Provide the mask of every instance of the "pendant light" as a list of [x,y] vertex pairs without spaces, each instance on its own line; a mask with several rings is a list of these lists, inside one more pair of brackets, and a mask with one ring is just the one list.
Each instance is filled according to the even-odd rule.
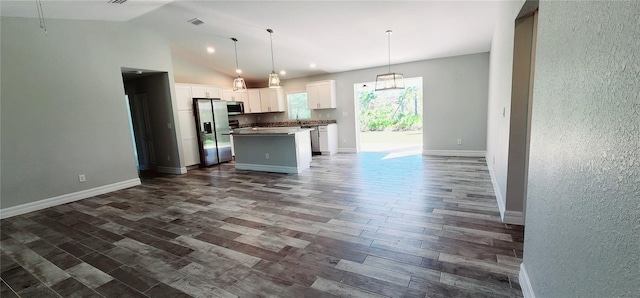
[[269,88],[279,88],[281,87],[280,83],[280,79],[278,75],[275,71],[274,62],[273,48],[272,37],[273,30],[272,29],[268,29],[265,31],[269,32],[270,36],[271,48],[272,68],[272,72],[270,73],[268,82]]
[[390,67],[390,37],[392,33],[392,30],[387,30],[386,33],[388,37],[388,69],[388,73],[379,75],[378,74],[376,78],[375,91],[389,90],[394,89],[405,89],[403,78],[403,74],[399,73],[392,73]]
[[239,75],[242,72],[239,68],[238,64],[237,45],[237,41],[239,41],[235,38],[231,38],[232,41],[234,41],[235,54],[236,62],[236,72],[238,75],[234,80],[233,83],[233,91],[244,91],[247,89],[245,80]]

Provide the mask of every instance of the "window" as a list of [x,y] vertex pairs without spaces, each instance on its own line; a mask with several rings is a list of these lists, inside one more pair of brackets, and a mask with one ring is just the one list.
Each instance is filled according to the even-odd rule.
[[308,107],[307,102],[307,96],[306,92],[301,92],[297,93],[293,93],[287,94],[288,110],[288,116],[290,120],[311,119],[311,111]]

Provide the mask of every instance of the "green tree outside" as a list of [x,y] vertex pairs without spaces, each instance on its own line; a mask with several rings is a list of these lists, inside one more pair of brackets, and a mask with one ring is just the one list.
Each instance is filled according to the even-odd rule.
[[401,90],[373,91],[363,91],[359,92],[360,121],[360,128],[361,132],[374,131],[420,131],[422,128],[422,91],[420,87],[412,86]]

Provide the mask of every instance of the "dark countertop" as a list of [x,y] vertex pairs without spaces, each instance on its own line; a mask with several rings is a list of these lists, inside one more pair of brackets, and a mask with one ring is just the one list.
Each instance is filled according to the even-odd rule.
[[291,135],[302,132],[306,132],[315,130],[311,128],[289,127],[268,127],[266,128],[262,127],[260,128],[247,128],[235,129],[231,131],[231,134],[235,136],[257,136],[280,135]]
[[255,127],[265,128],[280,127],[303,127],[307,128],[312,127],[322,126],[338,122],[335,120],[302,120],[300,121],[289,121],[279,122],[257,123],[242,124],[240,125],[242,128]]

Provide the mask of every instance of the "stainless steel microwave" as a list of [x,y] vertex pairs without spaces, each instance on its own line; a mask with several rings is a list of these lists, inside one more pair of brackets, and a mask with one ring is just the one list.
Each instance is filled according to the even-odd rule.
[[239,115],[244,114],[244,103],[239,101],[228,101],[227,103],[227,107],[228,115]]

